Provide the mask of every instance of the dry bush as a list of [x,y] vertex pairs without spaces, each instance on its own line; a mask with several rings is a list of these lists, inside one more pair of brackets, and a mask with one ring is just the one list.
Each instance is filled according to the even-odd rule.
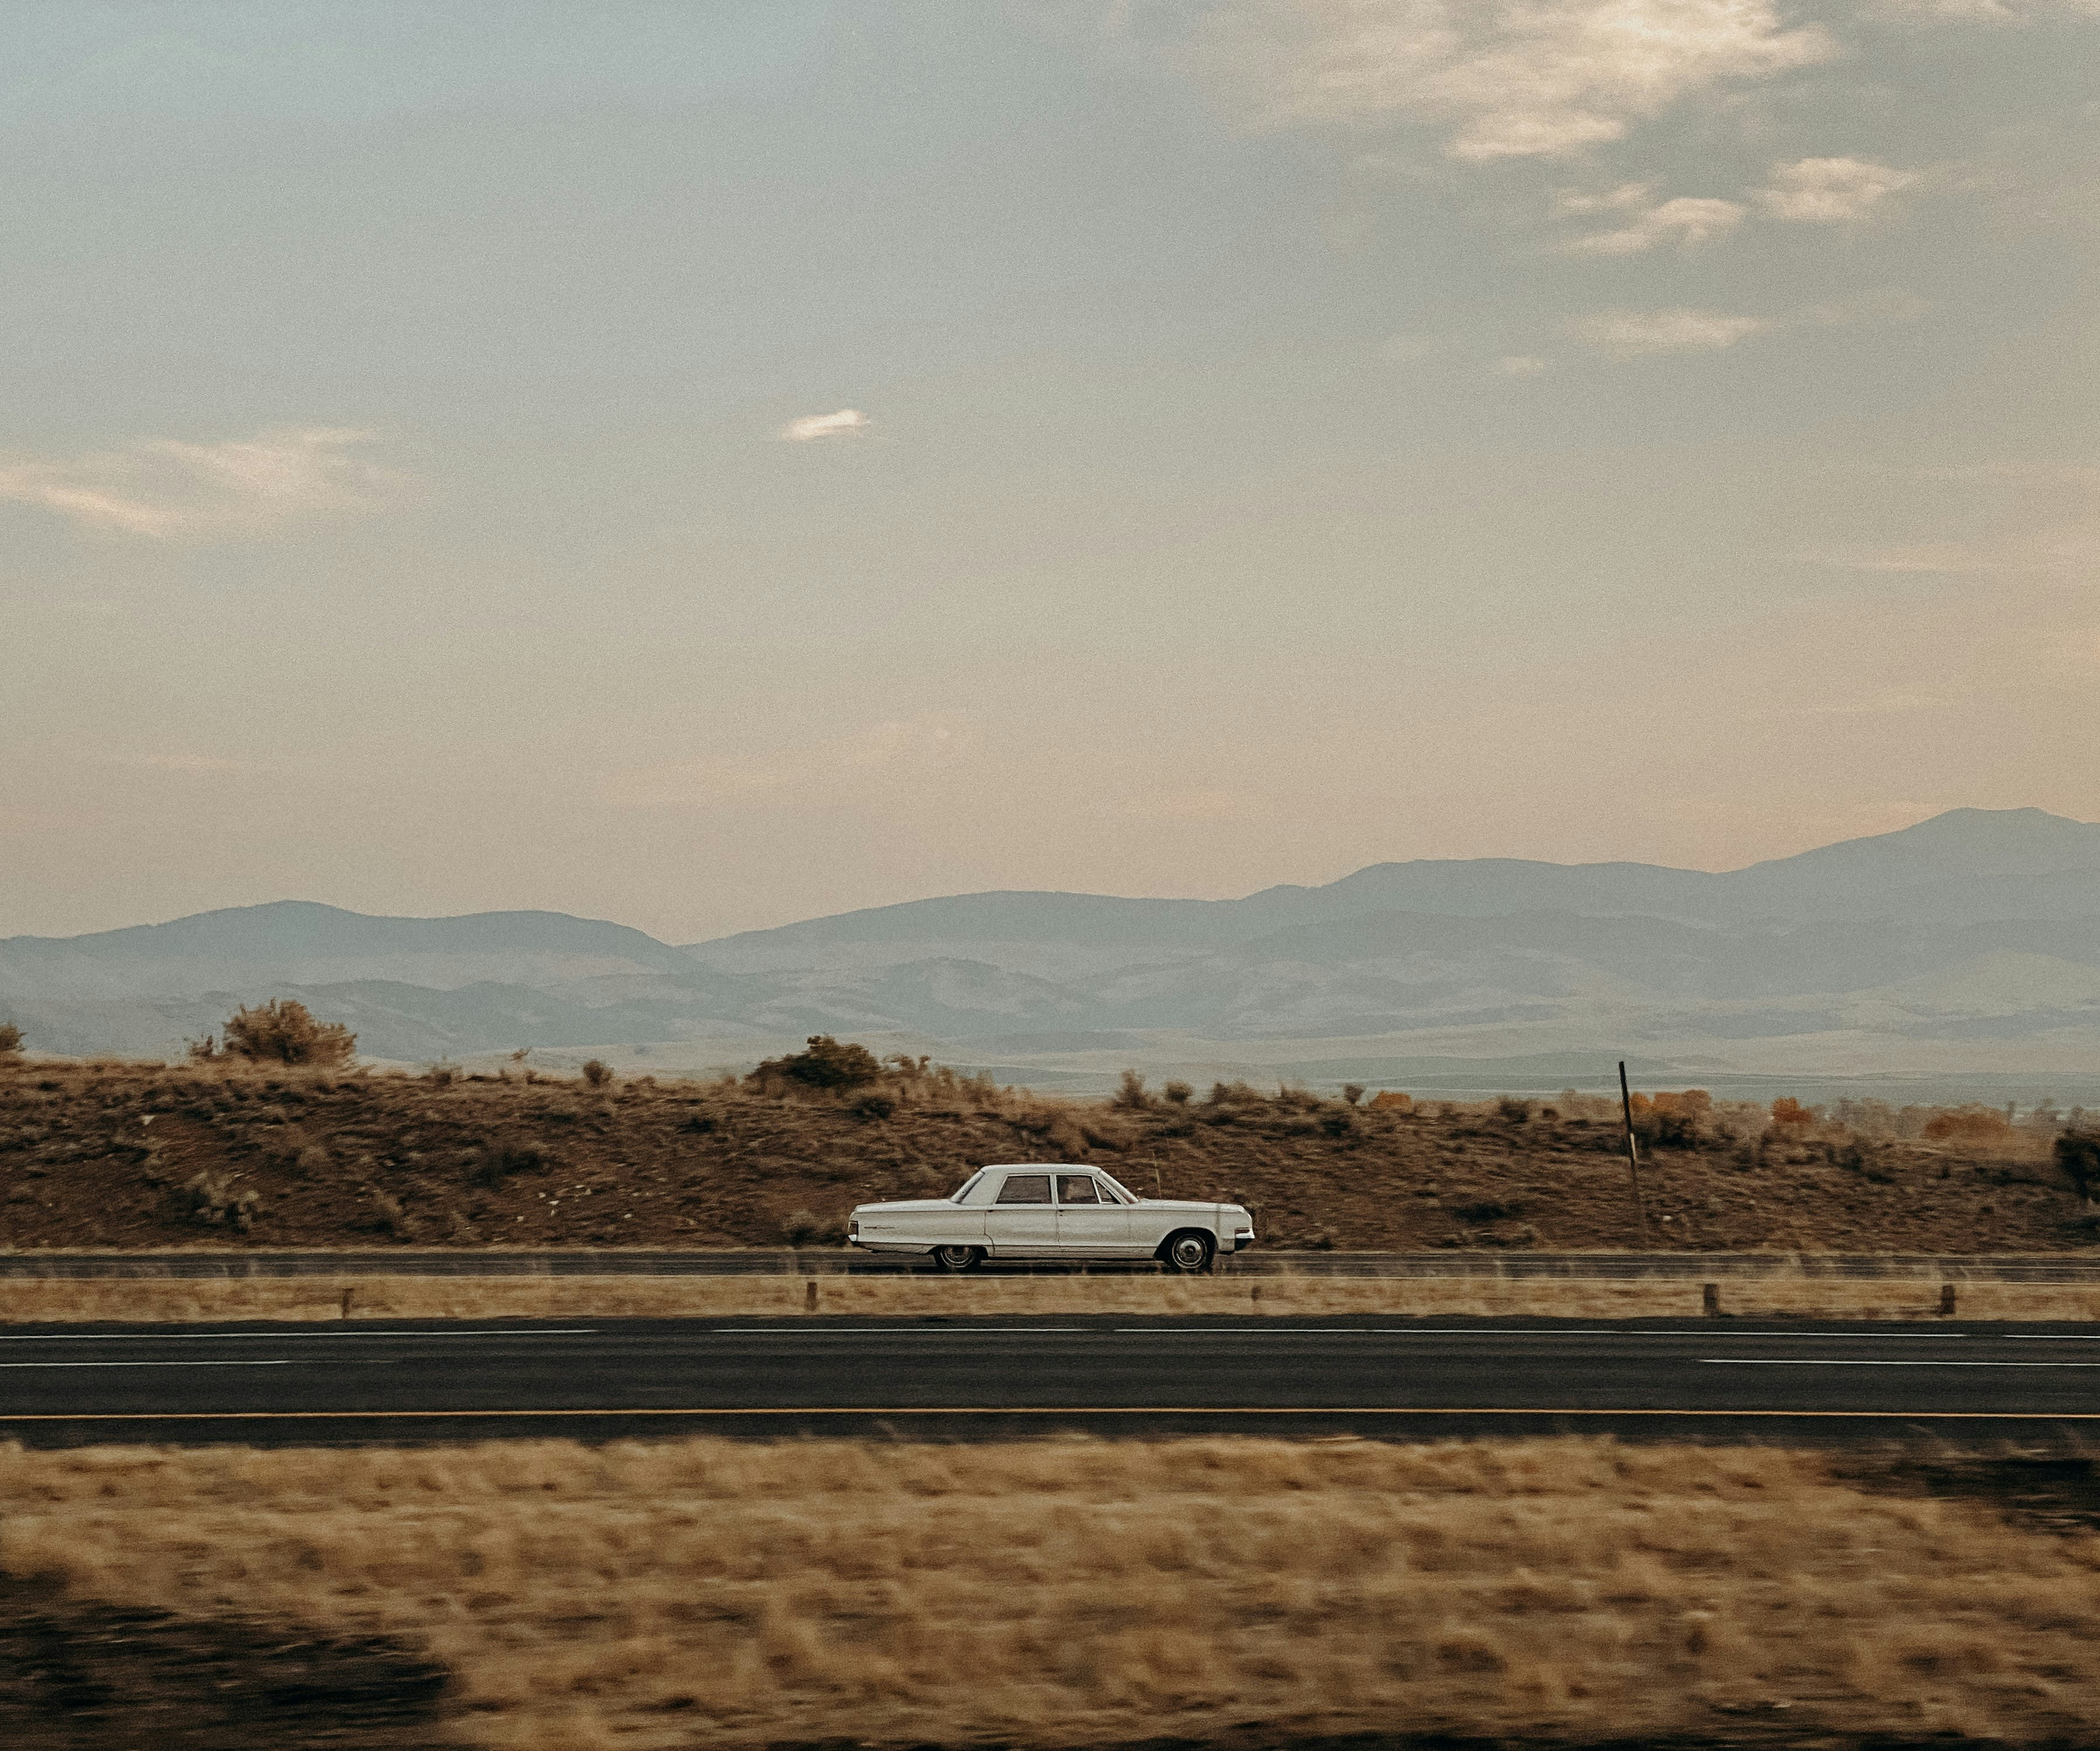
[[0,1058],[13,1058],[20,1054],[23,1044],[24,1036],[22,1030],[14,1024],[0,1024]]
[[1110,1099],[1109,1105],[1114,1109],[1136,1112],[1149,1111],[1157,1104],[1146,1090],[1146,1078],[1132,1070],[1127,1069],[1122,1072],[1118,1088]]
[[1723,1742],[1741,1736],[2085,1743],[2100,1683],[2100,1579],[2086,1541],[2018,1530],[1958,1502],[1864,1493],[1813,1454],[1559,1440],[1418,1445],[1216,1439],[1159,1443],[1049,1442],[972,1447],[839,1442],[510,1443],[420,1450],[0,1450],[0,1564],[121,1605],[219,1612],[420,1640],[455,1674],[453,1731],[490,1749],[819,1743],[1070,1746],[1163,1739],[1418,1732],[1509,1741]]
[[857,1043],[842,1043],[827,1034],[809,1036],[805,1052],[761,1062],[746,1079],[752,1087],[776,1083],[808,1089],[832,1091],[878,1081],[883,1073],[881,1065],[871,1052]]
[[593,1058],[585,1061],[580,1070],[582,1078],[588,1087],[596,1089],[606,1088],[613,1082],[613,1071],[600,1060]]
[[2004,1110],[1972,1104],[1936,1114],[1923,1127],[1922,1136],[1931,1141],[1957,1140],[1966,1143],[2009,1141],[2013,1127]]
[[203,1063],[223,1056],[250,1063],[326,1069],[348,1065],[355,1056],[355,1035],[341,1024],[319,1021],[300,1001],[279,999],[255,1007],[242,1006],[226,1022],[216,1048],[209,1037],[191,1044],[190,1056]]

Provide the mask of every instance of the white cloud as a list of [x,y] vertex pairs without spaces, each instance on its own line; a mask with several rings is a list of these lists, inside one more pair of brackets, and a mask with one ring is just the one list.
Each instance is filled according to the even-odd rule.
[[696,807],[733,805],[770,808],[844,805],[871,790],[926,778],[967,757],[976,744],[970,721],[960,713],[929,713],[903,720],[885,721],[842,736],[745,759],[707,758],[652,765],[614,774],[603,787],[606,800],[617,805],[636,807]]
[[1953,20],[2010,24],[2027,23],[2036,18],[2063,15],[2089,16],[2100,15],[2100,0],[1879,0],[1871,10],[1898,18]]
[[1625,136],[1635,123],[1736,82],[1767,78],[1831,58],[1837,47],[1819,25],[1785,26],[1771,0],[1232,0],[1205,14],[1190,55],[1198,69],[1238,93],[1261,125],[1376,127],[1405,120],[1436,129],[1447,156],[1470,161],[1569,155]]
[[1708,197],[1678,197],[1661,201],[1654,201],[1648,184],[1629,183],[1599,196],[1564,192],[1555,197],[1554,216],[1564,218],[1611,217],[1621,221],[1615,228],[1569,240],[1558,246],[1564,254],[1617,256],[1643,253],[1660,245],[1674,244],[1687,249],[1731,234],[1742,223],[1745,210],[1737,202]]
[[847,437],[863,434],[873,423],[867,415],[856,409],[848,408],[827,414],[806,416],[789,421],[777,434],[783,441],[802,443],[836,437]]
[[1862,220],[1892,196],[1918,182],[1917,174],[1852,157],[1806,158],[1774,167],[1769,184],[1754,196],[1770,217],[1794,223],[1836,224]]
[[143,441],[122,449],[63,461],[22,457],[0,461],[0,498],[40,505],[84,524],[164,540],[207,540],[261,536],[300,522],[372,509],[400,479],[353,453],[373,434],[353,430],[273,429],[250,439],[201,443],[171,439]]
[[1723,351],[1749,338],[1801,328],[1914,320],[1929,308],[1923,301],[1908,293],[1886,290],[1867,293],[1838,303],[1807,307],[1776,318],[1682,307],[1651,311],[1612,310],[1571,318],[1566,325],[1568,333],[1598,350],[1620,357]]
[[1688,308],[1644,311],[1621,310],[1599,312],[1571,320],[1568,329],[1576,337],[1599,350],[1621,357],[1653,354],[1719,351],[1780,326],[1773,319]]

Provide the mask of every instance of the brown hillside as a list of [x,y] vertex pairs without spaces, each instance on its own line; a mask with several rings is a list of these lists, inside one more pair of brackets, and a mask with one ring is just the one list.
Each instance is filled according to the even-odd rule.
[[[615,1083],[598,1089],[566,1081],[33,1063],[0,1069],[0,1244],[15,1248],[434,1245],[765,1246],[834,1241],[846,1211],[862,1200],[944,1193],[986,1161],[1064,1158],[1097,1162],[1142,1193],[1234,1199],[1252,1207],[1269,1247],[1413,1250],[1445,1247],[1628,1248],[1639,1244],[1614,1109],[1586,1100],[1377,1111],[1299,1094],[1221,1089],[1212,1100],[1067,1105],[921,1070],[855,1096],[779,1098],[721,1083]],[[1654,1245],[1680,1250],[2041,1251],[2092,1246],[2095,1226],[2051,1162],[2046,1131],[2007,1128],[1999,1115],[1854,1113],[1846,1124],[1805,1113],[1776,1125],[1761,1110],[1723,1108],[1643,1119],[1657,1136],[1646,1171]]]

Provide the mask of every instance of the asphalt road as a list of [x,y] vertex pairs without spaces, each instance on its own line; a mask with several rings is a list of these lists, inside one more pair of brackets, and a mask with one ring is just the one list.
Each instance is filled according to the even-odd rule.
[[285,1326],[13,1327],[0,1332],[0,1436],[35,1444],[214,1440],[262,1444],[390,1442],[555,1434],[589,1439],[700,1431],[745,1436],[868,1431],[964,1440],[1079,1427],[1112,1435],[1214,1431],[1422,1436],[1582,1430],[1652,1438],[1842,1442],[1911,1436],[2029,1440],[2100,1433],[2100,1330],[2063,1326],[1850,1325],[1825,1322],[1149,1319],[1118,1317],[985,1321],[607,1321],[524,1325],[383,1322]]

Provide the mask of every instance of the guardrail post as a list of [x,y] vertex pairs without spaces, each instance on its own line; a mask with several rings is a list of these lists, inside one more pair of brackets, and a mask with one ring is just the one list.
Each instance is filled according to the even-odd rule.
[[1706,1282],[1702,1285],[1702,1313],[1705,1317],[1719,1317],[1722,1312],[1718,1284],[1715,1282]]
[[818,1283],[814,1276],[808,1279],[805,1284],[805,1312],[814,1312],[818,1310],[819,1292]]
[[1939,1317],[1947,1317],[1954,1316],[1957,1311],[1957,1286],[1950,1281],[1941,1284],[1937,1313]]

